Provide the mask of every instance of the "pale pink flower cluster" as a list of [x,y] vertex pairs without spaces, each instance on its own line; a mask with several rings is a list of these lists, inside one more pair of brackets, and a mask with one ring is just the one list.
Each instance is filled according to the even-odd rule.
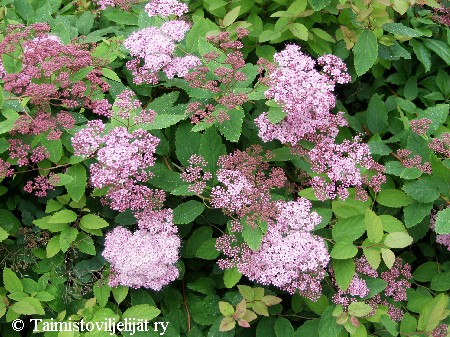
[[142,218],[138,223],[139,229],[133,233],[124,227],[117,227],[106,235],[105,248],[102,254],[111,265],[111,269],[109,285],[113,287],[120,285],[136,288],[143,287],[152,289],[158,291],[164,286],[175,280],[179,274],[177,267],[175,265],[179,258],[178,252],[181,244],[181,241],[177,234],[177,229],[172,223],[172,215],[171,210],[168,210],[168,218],[161,228],[156,228],[150,224],[153,230],[146,230],[150,226]]
[[179,17],[188,12],[188,6],[185,4],[176,0],[152,0],[145,6],[145,10],[150,17],[156,16],[167,17],[171,15],[175,15],[175,16]]
[[133,4],[136,4],[140,2],[140,0],[94,0],[98,6],[100,10],[104,10],[108,8],[109,7],[118,7],[124,10],[128,10]]
[[146,182],[152,173],[145,170],[154,165],[155,160],[154,153],[160,140],[142,129],[130,133],[125,127],[117,127],[104,134],[105,125],[100,121],[89,121],[85,129],[78,132],[72,139],[72,143],[75,155],[84,156],[90,156],[96,154],[97,163],[92,164],[90,168],[90,182],[93,187],[97,188],[110,187],[106,196],[112,208],[119,211],[123,211],[128,208],[135,210],[151,207],[152,200],[160,200],[164,198],[145,186],[138,185],[139,183]]
[[[183,20],[170,20],[165,22],[159,27],[150,27],[134,32],[125,40],[124,45],[130,52],[130,55],[136,58],[126,63],[127,68],[133,73],[133,81],[137,84],[147,83],[150,84],[156,84],[159,80],[159,72],[163,71],[170,80],[173,76],[185,77],[190,69],[200,65],[201,61],[198,57],[191,55],[186,55],[181,57],[175,56],[176,42],[183,40],[190,27],[189,23]],[[146,5],[145,9],[149,16],[158,16],[166,17],[170,15],[180,16],[188,10],[186,5],[175,0],[157,0],[151,2]]]
[[422,157],[419,155],[413,155],[411,158],[412,151],[405,149],[399,149],[396,153],[402,164],[405,168],[415,168],[427,174],[432,174],[432,168],[430,162],[426,162],[422,164]]
[[217,248],[223,251],[228,259],[220,260],[218,265],[224,268],[237,267],[240,272],[251,280],[266,285],[273,285],[292,294],[298,291],[301,295],[316,301],[321,293],[321,282],[326,275],[325,270],[330,258],[323,239],[311,233],[314,227],[320,223],[321,217],[315,212],[311,212],[311,204],[308,200],[301,198],[299,200],[289,202],[279,201],[274,204],[278,214],[274,219],[268,221],[268,232],[264,235],[261,245],[256,251],[252,251],[246,244],[237,245],[236,237],[227,235],[217,240]]
[[338,286],[338,291],[332,298],[333,302],[337,305],[342,305],[346,309],[351,303],[363,298],[369,293],[369,290],[366,283],[363,279],[356,275],[355,275],[352,280],[347,290],[343,291]]
[[385,292],[386,296],[392,297],[396,301],[403,301],[407,300],[406,288],[407,289],[411,287],[411,285],[409,281],[412,277],[411,270],[411,266],[407,263],[403,264],[402,259],[397,257],[391,269],[381,274],[383,280],[388,283]]
[[[277,124],[271,123],[267,113],[262,114],[254,121],[259,129],[259,135],[264,142],[278,140],[284,144],[289,144],[293,147],[293,151],[307,158],[312,164],[312,170],[317,174],[310,182],[320,200],[339,198],[344,199],[349,195],[348,188],[356,187],[356,196],[360,199],[366,199],[367,195],[363,188],[363,184],[371,187],[376,191],[380,191],[380,185],[386,180],[383,174],[384,168],[371,159],[369,147],[356,138],[351,141],[345,141],[341,144],[336,144],[336,137],[340,126],[347,125],[342,112],[333,115],[330,110],[335,107],[336,99],[333,93],[336,83],[348,83],[351,79],[347,72],[346,66],[338,57],[331,55],[326,55],[319,58],[317,63],[310,57],[301,52],[298,45],[288,45],[285,49],[274,56],[274,60],[278,63],[278,67],[265,66],[268,76],[263,82],[268,84],[269,88],[265,94],[268,99],[272,99],[281,106],[282,110],[286,113],[286,117]],[[314,147],[311,151],[304,149],[299,142],[304,140],[312,142]],[[361,174],[361,168],[375,172],[365,175]],[[322,73],[316,70],[316,64],[323,66]]]

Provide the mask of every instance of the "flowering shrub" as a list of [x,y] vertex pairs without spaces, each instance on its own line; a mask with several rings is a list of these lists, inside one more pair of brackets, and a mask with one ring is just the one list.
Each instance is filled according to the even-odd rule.
[[[20,336],[10,322],[23,318],[25,335],[56,336],[54,332],[33,325],[33,320],[101,322],[104,318],[153,320],[164,325],[164,336],[344,337],[349,336],[449,336],[450,244],[450,172],[448,3],[437,1],[371,1],[297,0],[266,2],[238,1],[119,0],[53,1],[3,1],[0,10],[0,253],[3,262],[0,286],[0,332],[6,336]],[[110,331],[73,331],[72,336],[106,336]],[[121,336],[152,336],[157,331],[122,331]]]

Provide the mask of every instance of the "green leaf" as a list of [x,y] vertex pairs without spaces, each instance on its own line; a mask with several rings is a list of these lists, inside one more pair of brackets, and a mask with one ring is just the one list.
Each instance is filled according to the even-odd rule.
[[402,191],[397,189],[384,189],[378,194],[377,199],[376,199],[378,203],[384,206],[395,208],[399,208],[402,207],[407,206],[413,202],[413,199],[412,199]]
[[383,29],[386,31],[395,35],[407,37],[418,37],[424,35],[418,31],[408,27],[400,23],[387,23],[383,25]]
[[28,315],[43,315],[46,313],[45,312],[41,304],[36,298],[32,297],[26,297],[13,304],[11,307],[13,311],[19,314]]
[[94,22],[94,15],[89,11],[84,11],[82,15],[79,16],[77,22],[76,21],[76,26],[81,35],[85,36],[89,33],[93,26]]
[[157,114],[154,119],[152,123],[140,124],[136,127],[136,129],[151,130],[157,130],[164,129],[176,124],[181,121],[187,118],[185,117],[187,116],[181,115],[158,114]]
[[335,259],[346,259],[354,257],[358,253],[358,249],[353,245],[353,242],[349,241],[338,241],[333,247],[331,251],[330,256]]
[[244,111],[240,109],[235,108],[235,109],[227,111],[229,118],[221,123],[219,125],[219,130],[226,139],[231,142],[238,142],[242,131],[242,127],[244,116]]
[[51,216],[50,217],[48,221],[50,223],[59,224],[70,223],[74,222],[77,218],[77,214],[74,212],[70,210],[61,210]]
[[351,217],[339,219],[332,229],[332,237],[336,242],[341,241],[352,241],[356,240],[362,236],[365,232],[365,219],[363,215],[359,215]]
[[268,111],[267,116],[270,122],[274,124],[276,124],[283,120],[287,115],[287,113],[283,111],[281,107],[275,107],[271,106]]
[[447,309],[449,299],[447,295],[441,293],[430,301],[427,302],[421,311],[420,314],[417,327],[417,330],[427,331],[431,331],[437,327],[441,320],[445,319],[449,313]]
[[63,153],[63,149],[61,140],[49,140],[45,137],[42,137],[41,141],[42,145],[46,148],[49,154],[49,159],[54,163],[58,163],[58,162],[61,158]]
[[410,335],[416,332],[417,326],[417,320],[410,313],[406,312],[403,316],[402,320],[400,323],[400,331],[401,335]]
[[194,200],[190,200],[177,206],[177,207],[173,209],[173,220],[174,224],[187,224],[192,222],[204,211],[205,207],[203,203]]
[[61,249],[60,248],[59,235],[52,237],[47,244],[46,249],[46,254],[47,258],[50,258],[57,254]]
[[219,309],[222,314],[222,315],[227,316],[232,316],[235,312],[234,308],[231,304],[227,303],[229,302],[219,301]]
[[372,243],[380,243],[383,237],[383,227],[382,222],[379,216],[376,215],[372,210],[368,209],[366,209],[365,218],[365,225],[369,241]]
[[381,263],[380,248],[378,247],[363,247],[363,252],[368,262],[371,266],[372,268],[376,269],[378,268],[380,263]]
[[23,286],[20,280],[17,276],[10,268],[6,267],[5,267],[3,271],[3,283],[6,290],[11,293],[18,292],[23,292]]
[[124,286],[118,286],[111,289],[113,294],[113,296],[117,303],[120,304],[127,296],[129,288]]
[[280,37],[281,35],[282,34],[278,31],[272,30],[263,30],[259,35],[259,41],[260,43],[269,41],[274,40]]
[[217,258],[220,254],[220,252],[215,248],[216,240],[217,239],[211,238],[203,242],[199,247],[196,253],[196,257],[207,260],[213,260]]
[[112,70],[108,68],[102,68],[101,71],[102,71],[102,75],[107,78],[117,82],[121,82],[121,81],[117,74]]
[[214,186],[217,182],[217,178],[216,173],[219,168],[217,162],[219,157],[226,154],[226,150],[225,146],[222,142],[222,139],[214,129],[210,128],[203,133],[200,145],[200,154],[208,163],[205,170],[209,172],[213,175],[213,179],[210,181],[210,185]]
[[178,159],[182,165],[186,167],[189,166],[188,159],[194,154],[199,153],[199,149],[202,136],[198,133],[192,132],[192,124],[189,122],[183,122],[178,125],[177,130],[175,136],[175,152]]
[[105,283],[104,280],[99,280],[94,284],[93,288],[93,292],[98,304],[102,307],[104,307],[108,301],[110,294],[111,289],[108,284]]
[[437,214],[435,225],[435,230],[437,234],[449,234],[450,232],[450,208],[446,208],[446,209],[439,211]]
[[87,178],[86,171],[82,164],[76,164],[71,166],[66,170],[65,174],[73,178],[73,180],[67,184],[66,183],[66,188],[68,193],[73,200],[78,202],[84,196],[87,183]]
[[439,267],[438,263],[429,261],[422,264],[414,271],[413,276],[416,281],[423,282],[430,282],[433,278],[439,271]]
[[80,226],[89,229],[98,229],[103,228],[109,226],[109,223],[100,217],[96,215],[92,214],[88,214],[83,216],[80,220]]
[[360,76],[367,72],[374,64],[378,57],[378,46],[377,39],[373,32],[369,29],[365,29],[359,36],[357,42],[353,48],[355,69],[358,76]]
[[223,20],[223,25],[226,27],[230,26],[233,22],[235,22],[238,17],[240,12],[241,6],[238,6],[234,8],[226,14]]
[[242,233],[244,240],[247,244],[249,248],[255,251],[260,247],[262,241],[263,235],[262,231],[259,227],[253,228],[247,224],[245,222],[243,225],[243,229]]
[[96,255],[96,252],[95,245],[92,238],[87,234],[83,232],[79,232],[74,246],[81,252],[87,254],[92,255]]
[[372,133],[379,134],[381,135],[388,125],[388,116],[387,109],[384,103],[379,95],[375,94],[370,99],[366,113],[366,122],[369,129]]
[[294,333],[294,329],[292,325],[289,320],[283,317],[279,317],[276,321],[274,327],[276,336],[279,337],[293,337]]
[[390,250],[385,248],[381,248],[381,255],[383,259],[384,262],[389,269],[391,269],[395,261],[395,254]]
[[369,305],[363,302],[352,302],[348,307],[348,313],[353,316],[358,317],[362,317],[366,316],[372,311],[372,307]]
[[443,60],[445,61],[447,65],[450,65],[450,48],[448,44],[444,42],[438,40],[432,39],[424,39],[422,40],[421,40],[424,46],[433,51]]
[[212,229],[208,226],[204,226],[195,230],[190,237],[187,242],[186,249],[186,257],[193,257],[195,256],[197,251],[203,242],[211,238],[212,236]]
[[313,9],[316,11],[318,11],[324,8],[330,4],[331,2],[331,0],[308,0],[308,1]]
[[7,237],[8,239],[9,233],[2,228],[0,226],[0,242],[4,241]]
[[123,313],[122,317],[123,319],[127,318],[130,320],[136,319],[137,320],[141,319],[142,320],[146,320],[148,321],[153,319],[159,315],[160,315],[161,311],[155,307],[148,304],[138,304],[140,305],[135,305],[129,308]]
[[71,227],[62,231],[59,237],[59,241],[61,250],[62,252],[66,252],[67,250],[75,240],[76,239],[78,234],[78,230],[75,228]]
[[439,189],[435,181],[430,177],[424,177],[419,180],[413,181],[409,181],[405,183],[402,189],[411,197],[417,201],[424,203],[429,203],[433,202],[438,198],[440,194]]
[[421,222],[424,218],[425,216],[429,216],[430,212],[433,207],[432,203],[425,204],[414,201],[414,202],[407,206],[403,209],[404,213],[405,224],[407,228],[410,228],[415,226]]
[[332,313],[335,307],[334,305],[330,305],[324,311],[320,320],[319,327],[319,337],[337,337],[342,329],[343,326],[336,323],[336,319],[332,315]]
[[391,248],[404,248],[408,246],[413,242],[413,238],[406,233],[402,232],[395,232],[387,235],[384,241],[385,245]]
[[352,258],[348,259],[342,260],[334,260],[333,258],[332,265],[336,280],[339,286],[343,291],[347,290],[355,274],[355,264]]
[[242,275],[235,266],[234,268],[227,269],[224,271],[224,275],[223,277],[224,283],[227,288],[233,288],[240,280],[242,276]]
[[431,289],[437,291],[446,291],[450,289],[450,272],[448,271],[446,272],[437,274],[432,278],[430,286]]
[[308,39],[308,30],[306,26],[300,23],[292,23],[287,26],[288,28],[294,36],[301,40],[307,41]]
[[130,25],[137,26],[138,24],[138,17],[129,12],[124,11],[117,8],[108,7],[107,10],[103,11],[103,13],[108,20],[112,21],[121,25]]

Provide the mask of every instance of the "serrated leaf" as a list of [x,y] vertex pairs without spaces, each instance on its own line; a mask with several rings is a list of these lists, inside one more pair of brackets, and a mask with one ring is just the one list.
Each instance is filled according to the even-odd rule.
[[353,245],[353,242],[347,241],[338,241],[333,247],[331,251],[330,256],[335,259],[346,259],[354,257],[358,253],[358,249]]
[[260,246],[262,241],[263,235],[262,231],[259,227],[253,228],[250,226],[246,224],[244,224],[242,234],[245,242],[249,247],[251,250],[256,251]]
[[235,312],[234,308],[231,304],[227,303],[229,302],[219,301],[219,309],[222,314],[222,315],[227,316],[232,316]]
[[245,299],[250,302],[254,301],[255,295],[254,291],[251,287],[243,285],[238,285],[238,287],[239,291],[244,298]]
[[70,223],[74,222],[77,218],[78,217],[76,213],[70,210],[61,210],[51,216],[48,220],[49,223],[59,224]]
[[376,215],[372,210],[368,209],[366,209],[365,218],[365,225],[368,237],[371,243],[380,243],[383,237],[383,227],[382,222],[379,216]]
[[102,75],[107,78],[117,82],[121,82],[121,81],[117,74],[112,70],[108,68],[102,68],[101,71],[102,71]]
[[388,116],[387,109],[384,103],[379,95],[375,94],[370,99],[366,113],[366,119],[367,125],[369,129],[372,133],[380,134],[381,135],[388,125]]
[[413,202],[413,199],[407,195],[403,191],[396,189],[386,189],[381,191],[378,195],[376,200],[380,204],[384,206],[396,208],[407,206]]
[[260,43],[265,42],[279,38],[281,35],[282,34],[278,31],[272,30],[265,30],[259,34],[259,41]]
[[5,267],[3,271],[3,283],[6,290],[11,293],[18,292],[23,292],[23,287],[22,283],[15,273],[9,268]]
[[352,302],[348,307],[348,313],[353,316],[358,317],[362,317],[366,316],[372,311],[372,307],[369,305],[363,302]]
[[447,209],[442,210],[437,213],[435,224],[435,230],[437,234],[449,234],[450,232],[450,208],[445,208]]
[[223,20],[223,25],[226,27],[230,26],[238,17],[240,12],[241,6],[238,6],[234,8],[226,14]]
[[101,279],[94,284],[93,288],[93,292],[98,304],[102,307],[104,307],[108,301],[110,294],[111,289],[108,284],[104,283]]
[[308,0],[308,1],[313,9],[316,11],[318,11],[324,8],[330,4],[331,2],[331,0]]
[[13,311],[19,314],[28,315],[42,315],[46,314],[40,302],[35,298],[31,297],[27,297],[20,300],[12,305],[11,307]]
[[396,35],[408,37],[418,37],[423,35],[422,33],[414,29],[407,27],[401,23],[387,23],[383,25],[383,29],[388,32]]
[[336,281],[341,289],[344,291],[347,290],[355,274],[355,264],[353,259],[347,259],[343,260],[333,260],[332,263]]
[[367,72],[374,64],[378,57],[378,44],[377,39],[373,32],[369,29],[365,29],[358,37],[358,40],[353,48],[355,69],[358,76],[360,76]]
[[217,258],[220,254],[220,252],[216,250],[215,244],[216,246],[216,239],[212,238],[205,241],[201,244],[197,250],[196,255],[196,257],[207,260],[213,260]]
[[66,184],[66,188],[68,193],[73,200],[78,202],[84,196],[87,183],[87,178],[86,171],[82,164],[76,164],[71,166],[66,170],[65,174],[72,177],[72,181]]
[[123,313],[122,318],[125,319],[125,318],[138,320],[139,319],[148,321],[153,319],[158,316],[161,312],[160,310],[155,307],[148,304],[138,304],[140,305],[135,305],[129,308]]
[[384,262],[389,269],[391,269],[395,261],[395,255],[390,249],[382,248],[381,249],[381,255],[383,259]]
[[226,139],[231,142],[238,142],[242,132],[242,127],[244,116],[244,111],[240,109],[234,109],[226,112],[230,118],[226,120],[219,124],[219,130]]
[[83,232],[80,232],[77,238],[75,243],[75,247],[83,253],[91,255],[96,255],[96,252],[95,245],[92,238],[87,234]]
[[90,229],[100,229],[109,226],[109,223],[100,217],[96,215],[92,214],[88,214],[83,216],[80,220],[80,225],[85,228]]
[[227,154],[225,146],[222,141],[222,139],[214,129],[210,128],[203,133],[200,145],[200,154],[208,163],[205,170],[211,173],[213,177],[209,184],[213,186],[217,183],[217,178],[216,173],[219,168],[217,162],[220,156]]
[[413,242],[413,238],[406,233],[402,232],[395,232],[388,234],[385,238],[384,243],[387,247],[394,248],[404,248],[408,246]]
[[177,206],[177,207],[173,209],[173,220],[174,224],[187,224],[195,220],[205,209],[205,205],[202,203],[194,200],[190,200]]
[[335,317],[331,316],[334,309],[334,305],[330,305],[324,311],[320,320],[319,327],[319,337],[337,337],[342,329],[344,327],[341,325],[337,325]]
[[435,52],[441,59],[445,61],[447,65],[450,65],[450,48],[448,44],[444,42],[438,40],[432,39],[423,39],[422,42],[427,48]]
[[228,269],[227,268],[224,272],[224,278],[223,276],[225,286],[228,288],[232,288],[238,283],[242,276],[242,274],[238,271],[236,267]]
[[406,182],[402,188],[409,196],[418,201],[424,203],[429,203],[433,202],[438,198],[440,194],[439,189],[437,185],[434,180],[430,177],[423,177],[422,179],[414,181],[410,181]]
[[76,239],[78,234],[78,230],[74,227],[70,227],[62,231],[59,237],[59,241],[61,250],[62,252],[66,252],[67,250],[75,240]]
[[197,133],[191,131],[192,127],[192,124],[188,122],[183,122],[178,125],[177,130],[175,136],[175,152],[178,159],[181,163],[185,167],[189,166],[188,159],[194,154],[198,154],[201,140],[201,134]]
[[288,28],[294,36],[301,40],[307,41],[308,39],[308,30],[306,26],[300,23],[292,23],[288,25]]
[[46,248],[46,254],[47,258],[50,258],[57,254],[61,249],[60,248],[59,235],[58,235],[56,236],[55,236],[48,241]]

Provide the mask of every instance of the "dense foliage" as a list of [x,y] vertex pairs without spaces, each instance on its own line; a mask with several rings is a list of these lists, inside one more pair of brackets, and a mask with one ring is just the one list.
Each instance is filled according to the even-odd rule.
[[256,337],[435,336],[449,336],[450,244],[450,7],[446,1],[424,0],[238,0],[234,1],[120,0],[0,0],[0,250],[2,273],[0,292],[0,334],[13,337],[22,335],[107,337],[114,334],[102,325],[83,331],[49,331],[47,323],[150,320],[147,330],[116,332],[121,336]]

